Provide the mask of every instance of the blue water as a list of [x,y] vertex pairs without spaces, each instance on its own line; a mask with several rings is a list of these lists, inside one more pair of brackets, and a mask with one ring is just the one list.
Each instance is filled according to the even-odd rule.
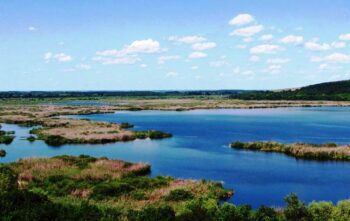
[[158,141],[144,140],[104,145],[66,145],[58,148],[49,147],[39,140],[31,144],[20,138],[28,136],[28,129],[19,127],[15,125],[3,125],[3,129],[10,130],[16,130],[18,138],[9,146],[0,145],[0,149],[4,149],[9,153],[0,162],[9,162],[20,158],[32,156],[52,156],[62,154],[104,156],[136,162],[147,162],[152,164],[152,175],[168,175],[182,178],[205,179],[215,180],[224,182],[225,187],[235,189],[235,195],[230,201],[239,204],[248,203],[256,207],[262,204],[273,206],[284,206],[283,197],[292,192],[296,192],[302,200],[309,202],[313,200],[326,200],[335,202],[350,197],[350,163],[338,162],[322,162],[298,160],[276,153],[264,153],[234,150],[229,148],[228,144],[233,141],[274,140],[285,143],[298,142],[318,143],[335,142],[342,144],[350,144],[350,108],[297,108],[273,109],[219,110],[198,110],[182,112],[147,111],[133,112],[118,112],[114,114],[100,114],[74,117],[100,121],[119,122],[128,122],[136,125],[136,130],[154,129],[172,133],[173,138]]

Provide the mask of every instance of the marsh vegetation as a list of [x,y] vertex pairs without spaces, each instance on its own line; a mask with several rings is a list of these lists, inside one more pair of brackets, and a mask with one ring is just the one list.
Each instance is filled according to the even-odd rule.
[[274,142],[259,142],[261,141],[253,142],[243,142],[237,141],[230,144],[231,148],[265,152],[271,152],[282,153],[299,159],[314,160],[318,160],[322,161],[326,160],[341,161],[350,161],[350,147],[347,145],[339,146],[335,143],[319,144],[309,144],[301,143],[289,144],[285,144]]

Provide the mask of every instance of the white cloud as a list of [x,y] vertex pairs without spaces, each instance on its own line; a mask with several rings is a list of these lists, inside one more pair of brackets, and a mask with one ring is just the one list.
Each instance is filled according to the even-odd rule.
[[163,64],[167,62],[168,61],[173,60],[177,60],[181,58],[180,56],[176,55],[172,55],[168,56],[160,56],[158,59],[158,64]]
[[255,56],[251,56],[249,60],[252,62],[259,62],[260,60],[260,58],[259,57],[254,55]]
[[343,42],[332,42],[331,44],[325,43],[318,43],[318,40],[316,39],[314,39],[305,43],[305,48],[310,49],[308,50],[319,51],[325,51],[333,49],[337,49],[346,47],[346,44]]
[[311,57],[310,61],[311,60],[313,62],[323,62],[340,63],[349,63],[350,61],[350,55],[339,53],[334,53],[324,57]]
[[235,36],[250,37],[262,31],[265,28],[261,25],[254,25],[252,26],[245,27],[243,28],[237,29],[230,33],[230,36]]
[[166,77],[177,77],[178,75],[178,73],[174,72],[168,72],[166,75]]
[[280,73],[282,66],[280,65],[272,64],[274,65],[269,65],[267,69],[265,71],[270,73],[272,74],[276,74]]
[[33,27],[34,26],[29,26],[28,29],[28,31],[37,31],[37,28]]
[[273,35],[269,34],[265,35],[262,35],[259,39],[259,40],[264,41],[269,41],[273,39],[275,37]]
[[192,66],[191,68],[192,70],[196,70],[200,67],[196,66]]
[[44,59],[46,63],[48,63],[53,60],[55,60],[59,62],[68,62],[72,60],[72,57],[69,55],[63,54],[65,53],[60,53],[54,54],[51,52],[47,52],[46,54],[45,52]]
[[212,67],[220,67],[224,66],[228,64],[228,62],[224,60],[219,60],[215,61],[210,62],[209,66],[210,65]]
[[109,65],[110,64],[134,64],[139,61],[141,61],[141,59],[134,55],[130,55],[132,56],[114,57],[108,57],[100,56],[93,58],[93,60],[98,61],[99,61],[103,64]]
[[135,41],[124,49],[126,53],[156,53],[160,51],[161,50],[160,45],[160,43],[151,39],[147,39],[145,40],[139,40]]
[[205,50],[215,48],[217,46],[215,42],[204,42],[202,43],[196,43],[192,45],[192,49],[195,50]]
[[339,36],[339,39],[342,40],[346,41],[350,41],[350,33],[346,34],[343,34]]
[[190,59],[195,59],[204,58],[208,56],[206,53],[195,51],[197,52],[193,52],[187,57]]
[[249,76],[254,75],[254,72],[250,70],[245,70],[247,71],[243,71],[239,74],[245,76]]
[[140,54],[152,54],[162,52],[162,50],[159,42],[152,39],[146,39],[144,40],[138,40],[133,42],[129,45],[126,45],[123,49],[119,50],[114,49],[96,52],[97,57],[94,58],[95,61],[99,61],[103,64],[133,64],[141,60],[138,56]]
[[182,37],[172,36],[168,38],[169,41],[173,41],[175,42],[189,44],[193,44],[200,43],[206,41],[206,38],[202,37],[203,36],[194,35],[192,36],[186,36]]
[[90,70],[92,68],[91,65],[85,64],[80,64],[76,66],[77,69],[86,70]]
[[331,47],[337,49],[341,48],[345,48],[346,47],[346,43],[342,42],[332,42],[331,45]]
[[303,36],[290,35],[286,36],[279,41],[285,44],[291,44],[298,45],[302,43],[303,43],[304,39]]
[[236,48],[240,49],[244,49],[248,46],[246,45],[244,45],[240,44],[242,45],[236,45]]
[[289,62],[291,60],[289,59],[275,58],[271,59],[268,59],[267,62],[269,64],[284,64]]
[[248,43],[254,41],[254,38],[250,37],[246,37],[248,38],[244,38],[243,41],[243,42]]
[[265,44],[261,45],[259,45],[254,47],[250,49],[250,53],[255,54],[269,54],[274,53],[282,49],[281,48],[281,47],[277,45]]
[[328,69],[329,67],[330,66],[326,63],[321,64],[319,65],[319,69],[322,71]]
[[146,68],[147,66],[147,64],[141,64],[140,67],[142,68]]
[[255,20],[253,16],[249,14],[240,14],[230,20],[229,23],[231,25],[239,25],[237,26],[248,24],[254,21]]

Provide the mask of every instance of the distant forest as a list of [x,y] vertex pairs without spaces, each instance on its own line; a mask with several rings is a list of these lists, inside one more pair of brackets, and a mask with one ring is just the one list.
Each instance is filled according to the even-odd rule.
[[241,90],[197,90],[195,91],[30,91],[26,92],[16,91],[0,92],[0,98],[39,98],[76,97],[137,97],[173,97],[196,96],[213,96],[217,95],[221,96],[225,96],[236,95],[247,91]]
[[292,89],[276,91],[242,90],[211,90],[165,91],[30,91],[26,92],[16,91],[0,92],[0,98],[4,99],[9,98],[61,98],[72,97],[76,98],[83,97],[152,97],[158,98],[177,97],[206,97],[210,96],[214,97],[217,96],[230,99],[255,100],[323,100],[346,101],[350,101],[350,80],[345,81],[329,82],[304,87],[297,89]]
[[293,90],[271,91],[254,91],[248,92],[232,95],[230,95],[230,98],[240,99],[247,100],[322,100],[345,101],[350,101],[350,79],[345,81],[329,82],[325,83],[317,84]]

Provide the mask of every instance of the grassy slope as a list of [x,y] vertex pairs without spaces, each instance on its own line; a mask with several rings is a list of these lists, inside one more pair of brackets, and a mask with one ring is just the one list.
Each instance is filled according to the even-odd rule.
[[261,99],[270,100],[339,100],[350,101],[350,80],[346,80],[344,81],[330,82],[312,85],[304,87],[294,90],[272,91],[249,92],[237,95],[232,95],[231,98],[237,98],[251,100],[263,100]]

